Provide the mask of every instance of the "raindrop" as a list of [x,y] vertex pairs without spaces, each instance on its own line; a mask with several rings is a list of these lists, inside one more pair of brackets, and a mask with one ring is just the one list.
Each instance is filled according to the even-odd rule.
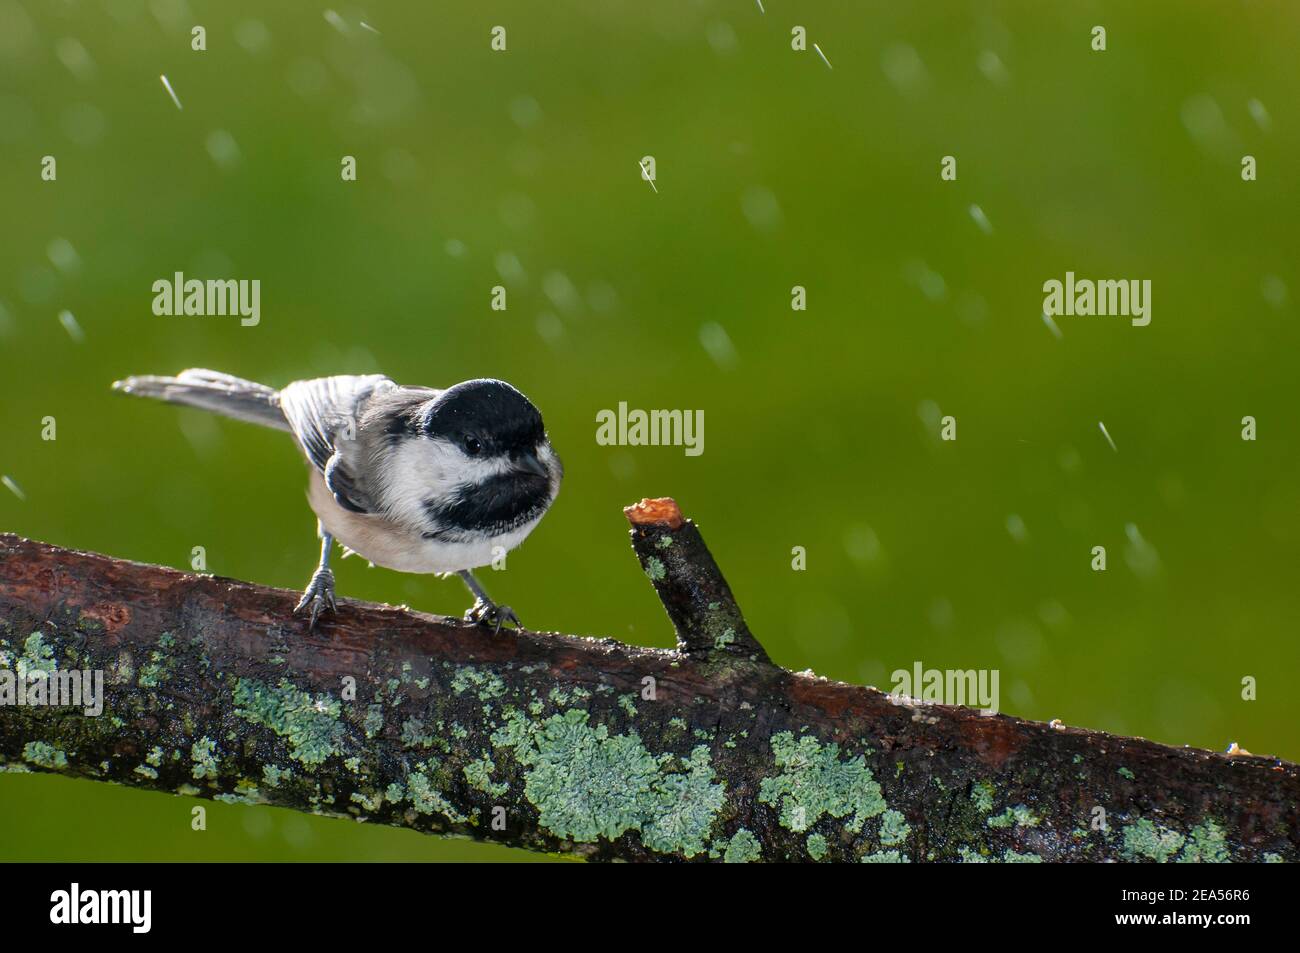
[[252,19],[246,19],[239,22],[234,29],[236,43],[247,52],[253,54],[263,53],[270,45],[270,34],[268,29],[260,20]]
[[521,128],[530,128],[536,125],[542,120],[543,116],[540,105],[534,97],[525,95],[517,97],[510,102],[509,109],[511,119]]
[[700,327],[699,334],[699,339],[706,352],[720,368],[727,370],[735,367],[738,362],[738,357],[732,341],[724,328],[716,322],[707,322]]
[[55,53],[60,62],[78,79],[83,81],[91,79],[95,72],[95,65],[88,52],[78,39],[70,37],[63,37],[55,42]]
[[58,318],[61,324],[75,343],[82,343],[85,338],[84,332],[71,311],[64,310],[59,312]]
[[211,132],[207,137],[205,144],[206,150],[215,163],[222,169],[226,171],[232,170],[240,164],[241,153],[237,143],[228,131],[222,129],[218,129]]
[[760,186],[749,186],[742,195],[741,200],[742,210],[746,218],[753,227],[765,231],[771,231],[777,228],[782,220],[782,212],[776,196],[767,188]]
[[47,256],[53,265],[61,272],[66,275],[74,274],[79,271],[81,262],[78,253],[68,240],[57,236],[48,243],[46,251]]
[[723,21],[715,21],[706,27],[706,36],[709,44],[715,52],[725,54],[734,51],[737,45],[737,38],[734,29],[727,23]]

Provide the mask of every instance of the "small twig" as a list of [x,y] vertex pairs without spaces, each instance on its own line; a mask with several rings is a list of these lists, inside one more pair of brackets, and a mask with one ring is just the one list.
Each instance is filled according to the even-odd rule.
[[692,657],[711,658],[723,655],[771,665],[767,653],[750,632],[732,593],[694,523],[684,519],[676,503],[668,498],[645,500],[623,511],[632,525],[631,536],[634,551],[665,607],[676,632],[679,650]]

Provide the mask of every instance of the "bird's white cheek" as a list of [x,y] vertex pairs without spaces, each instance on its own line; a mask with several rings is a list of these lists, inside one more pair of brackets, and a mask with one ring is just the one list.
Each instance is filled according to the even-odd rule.
[[425,501],[451,492],[460,481],[456,476],[456,457],[462,456],[458,450],[441,441],[424,438],[416,438],[399,443],[389,454],[385,471],[384,509],[391,518],[412,526],[422,526],[427,520],[424,510]]
[[420,437],[404,441],[390,451],[385,472],[384,508],[388,517],[413,527],[424,527],[428,520],[424,507],[425,501],[452,497],[463,487],[477,485],[510,470],[510,462],[502,457],[475,458],[466,456],[456,445],[444,440]]

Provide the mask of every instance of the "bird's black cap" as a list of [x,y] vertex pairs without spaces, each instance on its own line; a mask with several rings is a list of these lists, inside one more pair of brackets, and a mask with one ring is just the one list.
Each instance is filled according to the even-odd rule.
[[424,433],[462,443],[471,438],[489,455],[533,448],[544,439],[545,430],[541,414],[528,398],[510,384],[496,379],[476,379],[457,384],[441,393],[425,406],[420,426]]

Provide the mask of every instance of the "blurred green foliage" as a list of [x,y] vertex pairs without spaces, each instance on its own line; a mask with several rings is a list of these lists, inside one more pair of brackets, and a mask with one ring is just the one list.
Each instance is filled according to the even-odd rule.
[[[647,495],[673,495],[700,524],[756,632],[782,665],[887,688],[895,668],[999,668],[1004,711],[1178,743],[1300,757],[1297,651],[1300,439],[1295,388],[1300,75],[1294,69],[1295,8],[1281,4],[947,2],[925,5],[729,1],[344,5],[332,19],[303,4],[0,1],[0,173],[6,237],[0,248],[0,467],[27,495],[0,490],[0,527],[55,543],[183,567],[202,544],[211,572],[299,589],[317,555],[301,463],[283,435],[110,395],[113,378],[205,365],[277,385],[308,375],[378,371],[422,385],[490,375],[513,381],[539,404],[568,472],[558,503],[534,535],[486,585],[533,626],[670,646],[669,625],[627,547],[621,506]],[[29,859],[528,859],[517,852],[263,809],[210,804],[207,832],[189,831],[191,801],[32,774],[0,777],[0,854]],[[1110,318],[1058,318],[1059,340],[1041,319],[1042,282],[1065,274],[1153,281],[1151,326]],[[173,274],[261,279],[262,321],[153,316],[151,284]],[[618,406],[703,409],[706,452],[597,446],[594,414]],[[338,567],[340,594],[457,614],[468,604],[460,583],[373,570],[354,558]],[[790,50],[796,23],[830,60]],[[956,416],[958,441],[939,443],[936,420]],[[637,173],[643,155],[656,157],[657,193]],[[1259,181],[1241,181],[1241,155],[1258,156]],[[1108,572],[1089,570],[1092,546],[1108,547]],[[495,284],[509,288],[508,312],[488,309]],[[958,181],[940,182],[940,158],[957,156]],[[1244,415],[1259,418],[1258,442],[1239,439]],[[358,158],[358,181],[340,181],[342,156]],[[808,288],[808,311],[791,311],[791,286]],[[1108,50],[1090,50],[1092,25],[1107,26]],[[488,48],[493,25],[507,27],[507,52]],[[1258,701],[1240,700],[1244,675],[1259,678]],[[190,50],[192,25],[207,28],[207,52]],[[66,309],[85,334],[78,343],[58,321]],[[57,182],[39,179],[45,154],[57,158]],[[807,547],[807,571],[791,570],[791,547]],[[57,418],[57,441],[41,440],[43,417]],[[166,73],[184,108],[175,108],[158,77]]]

